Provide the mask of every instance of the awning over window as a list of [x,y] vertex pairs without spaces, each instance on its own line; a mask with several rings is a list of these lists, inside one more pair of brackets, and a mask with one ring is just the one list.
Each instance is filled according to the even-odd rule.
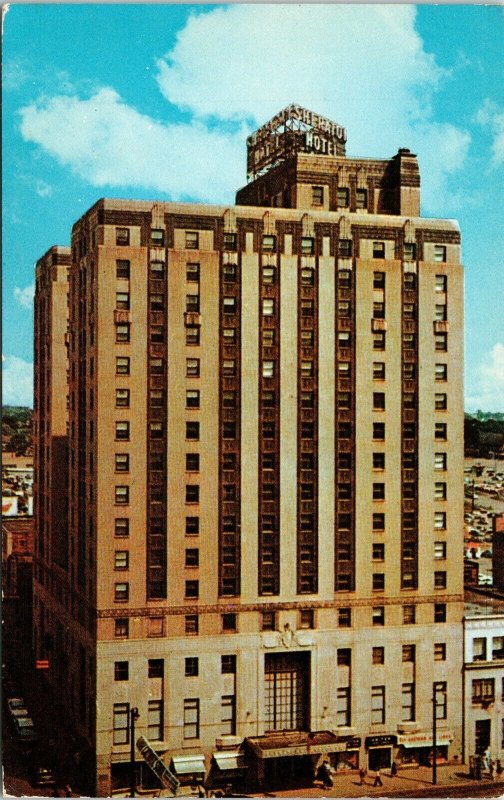
[[222,771],[233,770],[246,769],[247,765],[245,761],[243,753],[239,751],[219,751],[214,753],[213,754],[213,759],[218,768]]
[[259,758],[267,759],[288,756],[307,756],[340,751],[346,749],[346,745],[342,743],[336,735],[329,731],[306,732],[296,731],[248,738],[245,740]]
[[[397,735],[397,744],[405,747],[406,748],[429,747],[433,747],[433,737],[432,731],[427,732],[418,732],[416,733]],[[436,737],[436,746],[445,746],[450,744],[453,739],[453,733],[450,731],[438,731]]]
[[203,754],[194,755],[174,756],[171,758],[174,771],[179,775],[196,774],[200,774],[204,775],[206,771],[204,758]]

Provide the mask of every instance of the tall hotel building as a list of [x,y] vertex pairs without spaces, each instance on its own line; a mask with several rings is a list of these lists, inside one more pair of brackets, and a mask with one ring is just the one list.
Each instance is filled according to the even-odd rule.
[[[241,787],[277,787],[310,775],[322,753],[339,769],[428,759],[433,743],[433,696],[436,704],[438,756],[461,757],[463,520],[462,281],[459,228],[455,221],[421,218],[418,160],[407,148],[384,160],[346,157],[344,128],[297,106],[290,106],[248,139],[249,180],[232,207],[101,199],[72,227],[67,333],[64,337],[65,305],[50,306],[51,291],[65,291],[67,255],[53,249],[37,267],[37,552],[34,626],[36,656],[50,659],[47,678],[57,686],[71,723],[94,751],[91,789],[101,796],[129,783],[131,709],[140,711],[135,726],[183,782],[203,772]],[[68,370],[68,524],[55,518],[46,477],[55,453],[50,426],[63,415]],[[139,783],[150,772],[137,751]],[[59,354],[66,338],[68,366]],[[48,401],[47,387],[61,385]]]

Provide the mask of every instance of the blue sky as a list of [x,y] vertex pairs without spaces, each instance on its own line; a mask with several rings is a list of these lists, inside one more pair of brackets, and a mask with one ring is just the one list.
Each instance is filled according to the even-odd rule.
[[466,409],[504,410],[504,47],[504,9],[498,6],[368,5],[11,5],[4,20],[3,329],[3,402],[31,405],[34,262],[53,244],[68,245],[71,226],[100,196],[233,203],[235,190],[245,183],[246,136],[287,104],[297,102],[344,125],[348,129],[347,155],[390,157],[402,146],[418,153],[422,179],[422,215],[457,218],[462,228],[466,294]]

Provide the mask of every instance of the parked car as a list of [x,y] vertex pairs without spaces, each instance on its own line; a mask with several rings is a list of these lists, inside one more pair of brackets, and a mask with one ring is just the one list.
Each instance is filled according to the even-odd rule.
[[33,786],[38,787],[55,787],[55,780],[52,771],[48,768],[44,766],[39,766],[35,768],[33,779]]
[[19,710],[26,710],[25,702],[22,697],[11,697],[7,699],[7,706],[12,716],[16,714],[14,713]]

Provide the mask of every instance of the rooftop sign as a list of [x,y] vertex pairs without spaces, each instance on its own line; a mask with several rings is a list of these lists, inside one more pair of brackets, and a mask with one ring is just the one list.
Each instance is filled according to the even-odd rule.
[[291,104],[276,115],[247,139],[247,177],[249,181],[297,152],[316,153],[320,155],[345,156],[346,129],[340,125],[299,105]]

